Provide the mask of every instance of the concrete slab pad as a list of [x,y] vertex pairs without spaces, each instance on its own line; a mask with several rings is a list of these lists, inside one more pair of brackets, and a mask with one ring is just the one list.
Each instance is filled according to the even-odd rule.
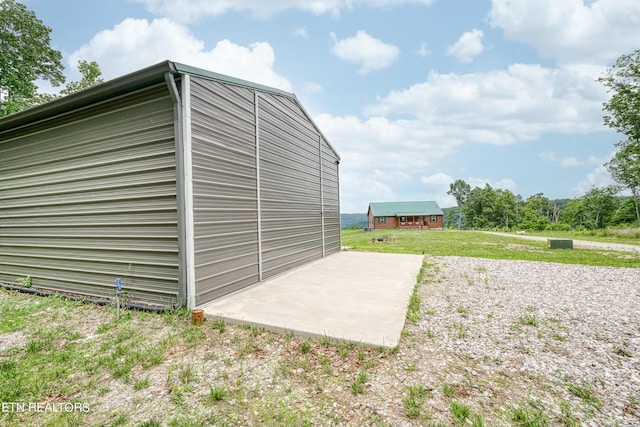
[[393,347],[398,344],[405,320],[409,300],[423,261],[423,255],[385,254],[346,251],[334,254],[313,262],[248,289],[212,302],[202,307],[207,318],[221,318],[232,323],[252,324],[277,332],[292,331],[296,336],[334,339],[362,343],[369,345]]

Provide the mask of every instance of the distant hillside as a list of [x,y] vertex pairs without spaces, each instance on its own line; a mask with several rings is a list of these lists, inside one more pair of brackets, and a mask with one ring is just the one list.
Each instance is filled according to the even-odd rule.
[[347,213],[345,214],[341,214],[341,229],[364,228],[368,226],[367,214],[353,213]]

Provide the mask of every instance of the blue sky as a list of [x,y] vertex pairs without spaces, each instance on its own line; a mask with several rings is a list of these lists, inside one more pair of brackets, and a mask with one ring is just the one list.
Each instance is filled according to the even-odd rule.
[[68,80],[79,79],[75,65],[80,60],[97,61],[107,80],[168,59],[293,92],[341,156],[341,212],[366,212],[369,201],[436,200],[443,208],[456,204],[446,193],[452,180],[464,179],[473,186],[493,185],[526,197],[541,192],[550,198],[580,197],[592,186],[603,186],[612,183],[603,165],[611,155],[620,136],[602,125],[602,103],[608,95],[596,79],[621,55],[640,49],[640,2],[633,0],[202,0],[22,0],[52,31],[52,45],[62,52]]

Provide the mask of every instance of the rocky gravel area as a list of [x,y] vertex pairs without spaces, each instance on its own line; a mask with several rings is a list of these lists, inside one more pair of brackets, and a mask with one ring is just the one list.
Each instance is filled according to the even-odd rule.
[[[374,387],[382,392],[400,383],[422,384],[432,391],[425,401],[425,411],[432,410],[431,419],[446,422],[451,419],[451,400],[466,402],[475,413],[482,414],[486,425],[519,425],[517,413],[528,411],[531,417],[540,416],[541,423],[528,425],[640,426],[640,269],[630,269],[454,257],[429,259],[430,266],[420,289],[424,318],[416,323],[408,322],[406,338],[399,352],[399,360],[394,360],[396,376],[379,376]],[[403,424],[399,418],[390,424]],[[404,373],[397,369],[404,366]]]

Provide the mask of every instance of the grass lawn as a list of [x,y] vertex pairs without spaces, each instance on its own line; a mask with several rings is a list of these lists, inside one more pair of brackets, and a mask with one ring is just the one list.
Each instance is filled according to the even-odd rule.
[[[342,245],[356,251],[421,254],[422,253],[435,256],[455,256],[552,262],[571,264],[580,264],[596,266],[629,267],[635,268],[640,267],[640,252],[624,252],[600,249],[548,249],[545,241],[526,240],[515,237],[493,235],[476,231],[440,230],[425,231],[413,230],[395,230],[368,232],[360,230],[345,230],[341,233]],[[389,241],[380,242],[376,239],[389,236]],[[621,243],[618,239],[611,238],[610,242]],[[558,233],[550,237],[567,237]],[[585,236],[579,236],[583,240],[592,240]]]

